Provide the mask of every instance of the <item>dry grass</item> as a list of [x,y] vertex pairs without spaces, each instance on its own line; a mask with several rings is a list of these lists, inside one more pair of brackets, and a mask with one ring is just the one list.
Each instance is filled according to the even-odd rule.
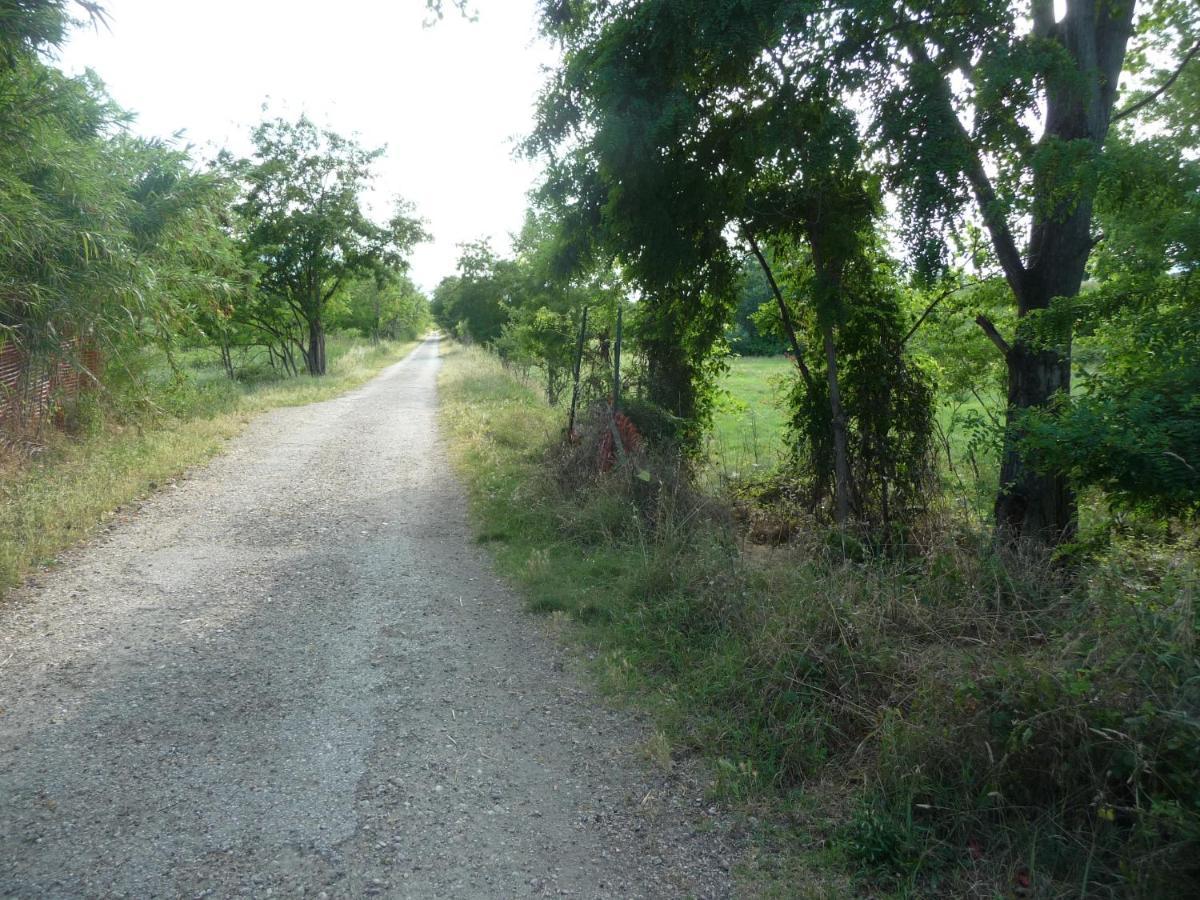
[[0,594],[18,583],[28,573],[51,563],[62,550],[88,537],[129,502],[144,496],[215,454],[257,414],[271,408],[319,401],[356,387],[413,349],[413,342],[372,347],[362,341],[340,338],[331,341],[330,373],[322,379],[300,378],[235,385],[223,379],[211,364],[195,361],[178,376],[153,367],[118,396],[102,398],[107,406],[74,411],[75,433],[44,433],[39,438],[40,452],[31,458],[11,454],[0,462]]
[[1200,666],[1195,655],[1198,555],[1195,535],[1170,542],[1118,535],[1071,568],[1032,553],[1014,555],[1000,548],[969,517],[940,512],[912,525],[905,543],[872,550],[867,542],[800,516],[780,547],[755,546],[718,499],[697,499],[685,482],[646,458],[651,484],[628,473],[595,475],[585,450],[561,449],[559,417],[478,350],[450,358],[443,384],[445,417],[471,491],[479,530],[505,571],[522,584],[533,609],[571,618],[595,656],[601,681],[655,712],[671,753],[708,757],[725,798],[766,808],[777,825],[750,880],[821,864],[855,876],[856,891],[870,895],[992,897],[1028,891],[1037,896],[1184,896],[1200,889]]

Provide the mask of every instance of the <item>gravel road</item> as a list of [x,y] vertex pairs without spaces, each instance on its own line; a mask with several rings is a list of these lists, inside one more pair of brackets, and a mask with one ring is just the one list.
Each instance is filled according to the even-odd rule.
[[435,430],[438,343],[431,339],[363,388],[333,401],[273,412],[258,418],[215,462],[161,491],[95,541],[0,604],[0,896],[33,897],[722,897],[731,895],[729,833],[686,776],[654,770],[639,751],[648,734],[633,714],[604,707],[572,669],[571,661],[496,577],[469,535],[462,496]]

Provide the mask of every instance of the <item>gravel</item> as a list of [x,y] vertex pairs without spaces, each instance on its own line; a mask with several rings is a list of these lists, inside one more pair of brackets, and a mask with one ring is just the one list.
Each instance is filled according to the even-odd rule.
[[0,897],[729,897],[733,837],[692,776],[652,768],[639,751],[649,734],[635,714],[605,707],[575,672],[572,660],[495,576],[484,553],[471,541],[460,487],[451,473],[435,427],[438,344],[432,339],[363,388],[333,401],[270,413],[257,419],[215,462],[161,491],[0,606]]

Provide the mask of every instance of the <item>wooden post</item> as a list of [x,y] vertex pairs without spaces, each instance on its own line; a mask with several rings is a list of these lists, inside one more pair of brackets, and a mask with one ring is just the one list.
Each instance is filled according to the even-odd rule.
[[614,377],[612,411],[614,415],[618,411],[621,386],[621,353],[622,341],[623,307],[618,305],[616,325],[614,355]]
[[573,374],[573,389],[570,407],[568,428],[567,433],[568,441],[573,436],[580,387],[582,356],[585,342],[588,317],[588,306],[583,308],[582,321],[577,341]]
[[622,339],[623,307],[618,305],[615,337],[614,356],[614,376],[613,393],[610,418],[610,431],[614,445],[614,451],[619,464],[623,467],[626,462],[626,455],[621,436],[616,424],[615,418],[619,408],[619,401],[621,386],[621,376],[620,371]]

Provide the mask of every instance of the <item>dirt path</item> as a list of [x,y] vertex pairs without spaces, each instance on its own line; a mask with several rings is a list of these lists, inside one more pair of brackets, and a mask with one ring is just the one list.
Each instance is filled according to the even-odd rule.
[[360,390],[331,402],[274,412],[256,421],[218,461],[146,502],[138,513],[0,607],[0,896],[509,897],[721,897],[730,894],[726,851],[696,789],[651,771],[636,752],[646,733],[630,715],[606,710],[565,666],[561,654],[492,575],[482,552],[470,543],[462,499],[435,433],[437,346],[432,340]]

